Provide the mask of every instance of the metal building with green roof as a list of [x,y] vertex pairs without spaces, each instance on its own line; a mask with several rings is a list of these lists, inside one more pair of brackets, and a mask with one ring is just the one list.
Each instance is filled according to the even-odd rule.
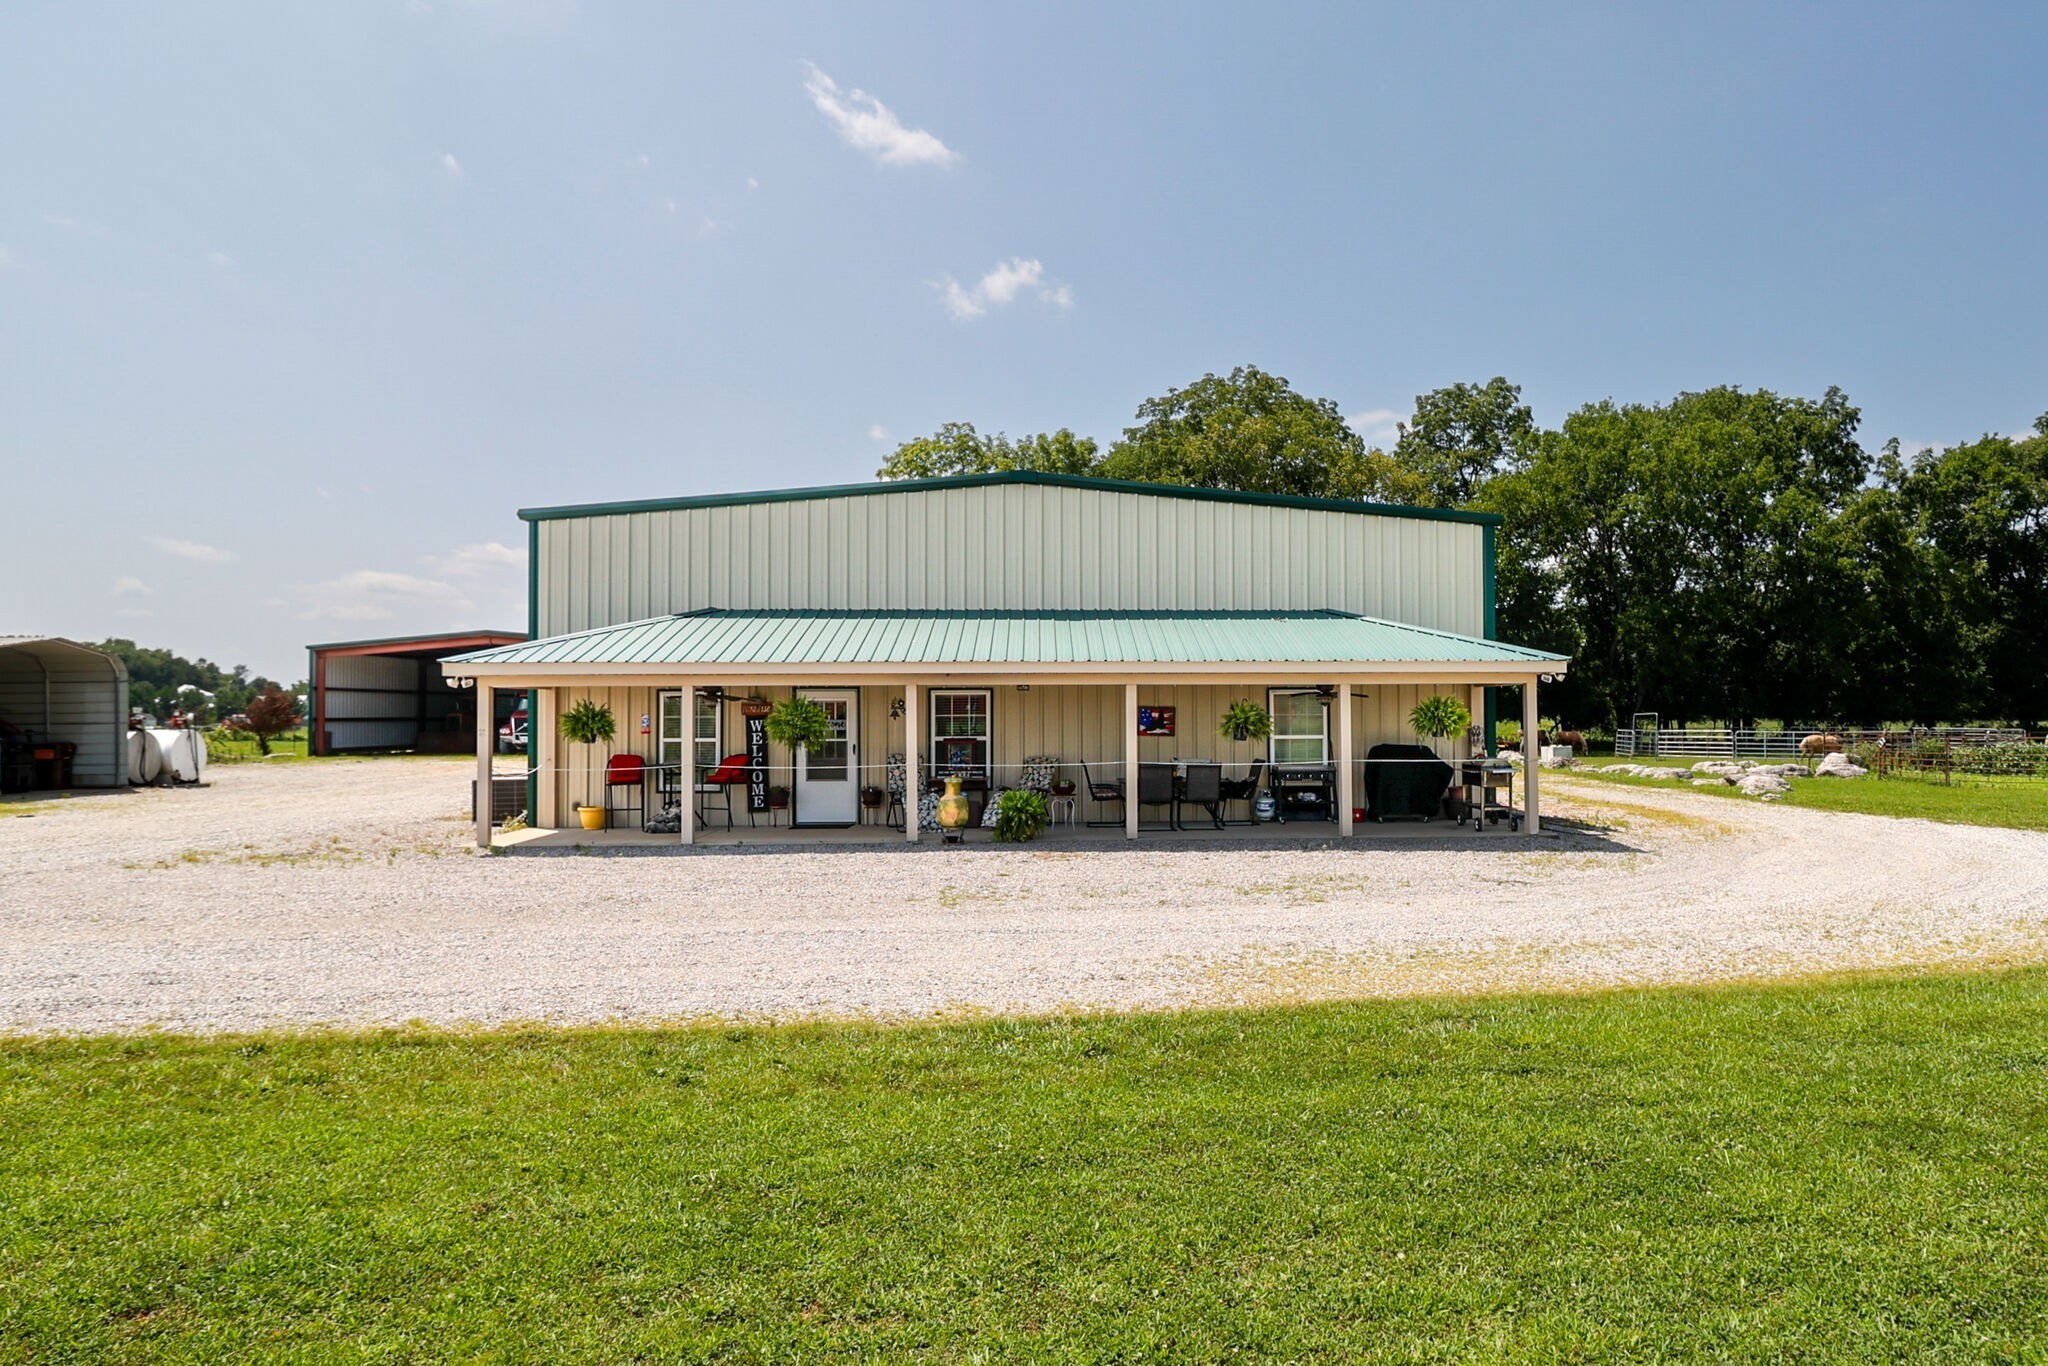
[[[574,825],[573,806],[613,800],[594,757],[558,738],[556,719],[580,700],[604,703],[618,721],[613,749],[642,759],[652,794],[716,794],[704,781],[724,760],[747,754],[748,789],[734,801],[748,819],[840,830],[894,816],[910,841],[930,832],[916,800],[866,807],[864,789],[918,790],[952,772],[982,795],[1012,786],[1074,781],[1079,805],[1095,790],[1140,791],[1140,764],[1217,761],[1233,774],[1327,770],[1336,830],[1351,834],[1361,763],[1374,744],[1416,740],[1406,716],[1424,696],[1451,693],[1483,716],[1486,688],[1519,684],[1532,731],[1538,679],[1565,672],[1564,658],[1494,640],[1494,516],[1020,472],[528,510],[531,639],[451,657],[442,668],[479,686],[532,691],[539,829]],[[762,741],[759,712],[799,692],[827,709],[833,741],[791,754]],[[1222,712],[1241,698],[1267,706],[1276,734],[1260,740],[1219,734]],[[1139,833],[1137,802],[1111,801],[1083,813]],[[677,801],[683,843],[703,832],[700,800]],[[1484,743],[1475,733],[1438,746],[1462,760]],[[789,789],[789,809],[768,806],[768,788]],[[1535,792],[1523,794],[1531,830],[1538,822]]]

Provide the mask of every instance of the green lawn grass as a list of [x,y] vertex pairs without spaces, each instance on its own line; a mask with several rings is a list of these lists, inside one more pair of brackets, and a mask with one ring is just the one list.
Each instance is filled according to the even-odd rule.
[[1269,1011],[888,1028],[855,1026],[287,1037],[205,1042],[169,1037],[0,1044],[0,1358],[25,1360],[812,1359],[1089,1360],[2037,1359],[2048,1350],[2048,972],[2019,972],[1749,989],[1367,1004]]
[[269,760],[283,758],[306,758],[309,752],[309,734],[303,729],[270,737],[270,755],[265,756],[255,735],[231,734],[216,731],[208,733],[207,740],[210,762],[234,762],[242,760]]
[[[1785,805],[1886,816],[2034,830],[2048,830],[2048,778],[1957,776],[1951,784],[1921,777],[1791,779],[1792,791],[1781,799]],[[1729,787],[1691,788],[1686,783],[1638,778],[1603,771],[1612,765],[1631,763],[1689,769],[1694,759],[1618,758],[1600,756],[1581,760],[1571,773],[1605,782],[1662,789],[1698,791],[1752,803],[1758,801]]]

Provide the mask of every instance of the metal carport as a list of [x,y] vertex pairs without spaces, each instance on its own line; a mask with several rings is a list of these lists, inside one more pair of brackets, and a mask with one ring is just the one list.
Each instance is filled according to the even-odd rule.
[[129,678],[123,664],[114,656],[67,639],[45,636],[0,636],[0,723],[0,735],[7,745],[47,746],[67,743],[75,745],[71,786],[120,787],[127,781],[127,735]]

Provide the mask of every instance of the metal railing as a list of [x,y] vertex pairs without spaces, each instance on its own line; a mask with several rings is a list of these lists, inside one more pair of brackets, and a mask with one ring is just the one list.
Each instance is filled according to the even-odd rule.
[[1832,734],[1844,749],[1862,745],[1883,745],[1891,749],[1930,741],[1948,746],[1975,746],[2024,743],[2028,738],[2026,730],[1988,727],[1830,728],[1814,726],[1769,730],[1730,728],[1623,728],[1616,731],[1615,755],[1632,757],[1653,756],[1708,758],[1802,758],[1802,743],[1809,734]]

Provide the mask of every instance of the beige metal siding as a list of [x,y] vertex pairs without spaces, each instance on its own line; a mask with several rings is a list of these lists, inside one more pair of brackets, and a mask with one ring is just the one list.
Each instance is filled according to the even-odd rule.
[[[1124,752],[1122,686],[1035,686],[1025,691],[1004,684],[993,689],[992,743],[998,785],[1012,783],[1026,757],[1048,754],[1062,761],[1063,775],[1081,785],[1083,761],[1096,767],[1096,777],[1119,781]],[[610,706],[619,730],[612,747],[575,745],[557,738],[542,750],[542,764],[549,768],[561,824],[574,824],[574,803],[601,804],[601,775],[608,753],[635,753],[652,762],[656,737],[639,733],[640,716],[658,717],[655,687],[565,687],[556,691],[555,716],[587,698]],[[1176,735],[1138,738],[1140,760],[1214,759],[1238,771],[1267,755],[1265,741],[1234,741],[1218,734],[1218,722],[1230,702],[1247,697],[1264,705],[1265,689],[1245,686],[1193,685],[1140,688],[1142,705],[1176,707]],[[1433,686],[1372,686],[1354,700],[1354,742],[1358,759],[1380,742],[1417,742],[1406,715]],[[903,696],[901,687],[869,687],[859,690],[861,785],[884,786],[887,756],[904,752],[904,721],[889,716],[891,702]],[[724,749],[729,753],[744,750],[744,722],[738,705],[742,689],[729,689],[724,709]],[[792,760],[787,750],[770,743],[771,784],[790,785]],[[791,695],[790,687],[761,687],[743,690],[772,702]],[[1464,753],[1462,743],[1455,739],[1437,745],[1446,758]],[[929,763],[930,739],[921,737],[919,751]],[[742,810],[744,794],[734,793],[735,811]],[[929,694],[920,707],[929,718]]]
[[1476,524],[1034,485],[987,486],[552,519],[539,522],[538,631],[545,636],[700,608],[1032,610],[1207,610],[1338,609],[1472,635],[1483,635],[1483,531]]

